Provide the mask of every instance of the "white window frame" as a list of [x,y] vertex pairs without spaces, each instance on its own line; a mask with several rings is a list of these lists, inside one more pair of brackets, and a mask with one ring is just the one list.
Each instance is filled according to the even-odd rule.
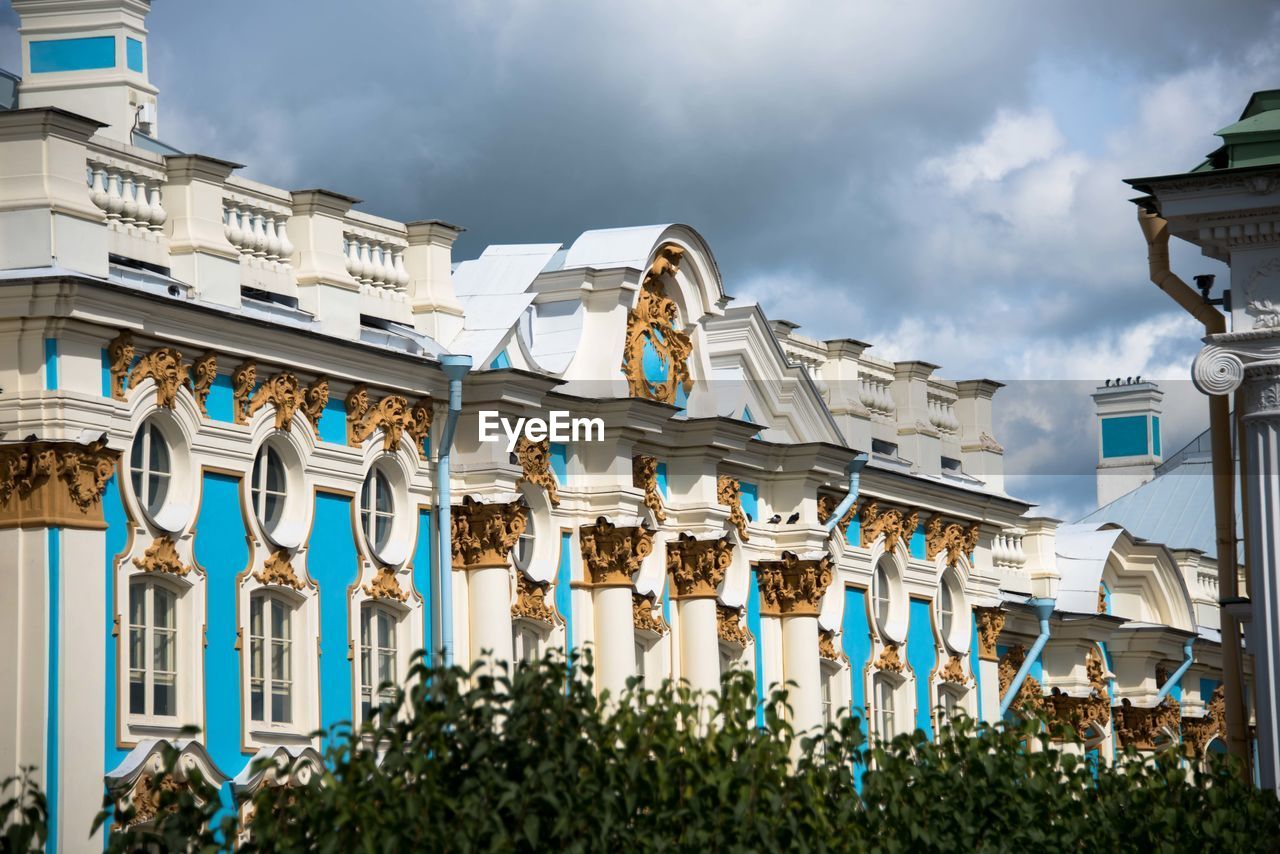
[[531,663],[540,659],[544,651],[545,633],[536,623],[526,619],[517,618],[512,620],[513,662],[518,665]]
[[[250,496],[253,515],[264,534],[268,537],[272,537],[285,521],[288,508],[290,488],[288,465],[279,447],[273,442],[264,442],[257,451],[251,471]],[[279,489],[269,489],[271,465],[273,461],[278,464],[281,484]],[[273,521],[268,520],[267,510],[268,500],[273,497],[277,498],[279,503],[278,517]]]
[[[881,671],[872,678],[872,703],[873,737],[885,741],[890,740],[901,732],[901,716],[903,712],[899,710],[900,690],[903,684],[897,677]],[[884,703],[887,697],[888,703]]]
[[[357,683],[359,694],[358,698],[357,719],[360,723],[371,721],[383,704],[393,701],[396,689],[403,685],[404,672],[401,624],[405,615],[389,604],[370,599],[360,602],[359,616],[358,663]],[[389,621],[390,647],[380,646],[376,635],[377,623],[381,618]],[[384,688],[378,665],[388,650],[390,654],[391,668],[390,688]],[[366,702],[370,705],[366,711]]]
[[[247,712],[251,727],[262,730],[297,730],[299,722],[299,673],[300,609],[296,601],[276,590],[260,589],[250,594],[246,636],[248,692]],[[275,682],[288,682],[289,720],[277,720],[272,709]],[[273,671],[273,654],[277,644],[286,644],[287,677],[278,679]],[[287,633],[278,637],[273,630],[274,622],[270,609],[277,605],[284,608],[288,620]],[[254,718],[254,683],[262,681],[262,717]],[[261,610],[262,621],[261,634],[255,631],[254,618],[254,605],[259,602],[263,603]],[[254,677],[256,660],[260,655],[261,677]]]
[[[125,682],[127,689],[124,698],[125,712],[131,720],[142,724],[153,723],[172,727],[182,725],[182,702],[184,683],[182,661],[183,624],[182,609],[182,592],[165,583],[158,577],[146,577],[136,573],[129,579],[125,597],[123,635]],[[155,646],[159,630],[156,625],[154,607],[157,592],[172,598],[170,636],[173,685],[173,710],[171,714],[158,714],[154,707],[154,693],[156,678],[159,672],[155,666]],[[134,674],[140,670],[143,677],[143,708],[139,712],[133,709],[133,696]],[[133,595],[135,590],[143,591],[143,615],[141,624],[134,622]],[[134,631],[141,631],[141,668],[133,667]]]
[[[175,488],[174,472],[176,455],[168,436],[156,417],[148,417],[142,422],[131,443],[129,457],[130,484],[139,507],[150,521],[161,518]],[[152,451],[158,446],[163,459],[163,469],[152,468]],[[162,487],[160,497],[156,501],[153,492],[153,487]],[[159,480],[159,484],[152,484],[153,479]]]

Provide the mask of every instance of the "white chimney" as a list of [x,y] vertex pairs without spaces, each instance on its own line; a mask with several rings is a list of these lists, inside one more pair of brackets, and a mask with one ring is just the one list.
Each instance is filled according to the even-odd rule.
[[128,143],[135,128],[154,137],[156,133],[156,105],[158,90],[149,83],[146,20],[151,0],[12,0],[12,6],[21,19],[22,81],[18,92],[19,108],[57,107],[108,124],[99,133],[109,138]]
[[1098,462],[1096,470],[1097,498],[1099,506],[1105,505],[1152,480],[1162,459],[1160,419],[1163,393],[1154,382],[1144,381],[1140,377],[1109,380],[1093,394],[1098,422]]

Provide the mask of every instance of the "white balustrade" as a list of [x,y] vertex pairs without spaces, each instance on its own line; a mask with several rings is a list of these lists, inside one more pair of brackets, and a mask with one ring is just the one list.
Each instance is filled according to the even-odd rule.
[[269,267],[289,267],[295,248],[288,238],[287,227],[288,213],[231,197],[224,199],[223,208],[224,233],[228,240],[240,253],[242,258],[257,259]]
[[132,233],[161,232],[167,217],[162,201],[163,176],[146,174],[121,163],[91,157],[87,162],[86,179],[91,201],[106,214],[108,222],[112,227]]
[[896,409],[890,390],[891,384],[889,380],[872,374],[859,373],[860,383],[859,398],[864,407],[872,414],[891,418]]
[[367,234],[349,231],[344,234],[343,252],[348,273],[362,284],[364,293],[405,295],[410,278],[404,262],[405,244]]
[[994,535],[992,547],[992,562],[995,567],[1004,569],[1019,570],[1026,566],[1028,559],[1023,547],[1022,538],[1022,533],[1018,531],[1007,531]]
[[960,429],[960,423],[954,412],[954,405],[955,401],[948,397],[930,392],[927,396],[928,416],[929,423],[941,433],[947,435],[955,434]]

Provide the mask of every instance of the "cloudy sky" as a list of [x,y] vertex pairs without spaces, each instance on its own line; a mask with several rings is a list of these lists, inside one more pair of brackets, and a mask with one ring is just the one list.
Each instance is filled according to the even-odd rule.
[[[1095,451],[1088,391],[1103,377],[1140,374],[1167,380],[1166,449],[1202,429],[1204,403],[1185,381],[1198,332],[1145,277],[1145,249],[1121,178],[1184,171],[1216,145],[1212,132],[1235,120],[1252,90],[1280,86],[1280,16],[1274,3],[1148,2],[1065,3],[808,0],[454,0],[291,0],[202,3],[161,0],[149,17],[151,77],[161,88],[160,135],[180,147],[249,164],[246,175],[287,188],[322,186],[362,197],[365,210],[396,218],[441,218],[467,226],[456,257],[471,257],[493,242],[567,242],[587,228],[675,221],[691,223],[711,241],[731,295],[801,324],[806,335],[870,340],[876,355],[938,362],[948,378],[987,376],[1007,382],[998,426],[1013,490],[1070,520],[1091,505]],[[0,11],[0,67],[17,68],[16,19]],[[1173,256],[1182,277],[1225,270],[1187,250]]]

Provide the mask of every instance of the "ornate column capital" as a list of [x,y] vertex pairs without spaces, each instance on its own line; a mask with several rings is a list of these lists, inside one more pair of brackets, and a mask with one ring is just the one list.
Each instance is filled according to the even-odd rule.
[[525,508],[519,501],[506,503],[481,504],[468,495],[463,497],[463,504],[451,507],[453,569],[460,570],[503,567],[508,564],[510,552],[526,528]]
[[1273,412],[1280,414],[1280,328],[1266,327],[1244,332],[1219,334],[1206,337],[1206,345],[1196,356],[1192,366],[1192,380],[1197,389],[1207,395],[1226,395],[1245,385],[1246,393],[1246,415]]
[[118,453],[107,447],[104,438],[87,444],[65,441],[28,441],[0,446],[0,528],[44,526],[103,530],[106,526],[101,502],[107,483],[114,474]]
[[668,541],[666,545],[667,570],[673,579],[675,599],[714,598],[732,560],[733,545],[726,536],[716,539],[699,540],[687,533],[681,533],[677,539]]
[[979,607],[975,609],[978,638],[978,655],[980,660],[998,662],[997,647],[997,642],[1005,622],[1005,614],[999,607]]
[[654,532],[640,526],[617,527],[602,516],[594,524],[579,527],[579,537],[584,566],[584,578],[591,587],[632,587],[632,577],[639,570],[642,560],[652,552]]
[[801,558],[792,552],[784,551],[780,560],[757,562],[757,576],[761,599],[761,614],[767,616],[787,617],[794,616],[817,616],[822,597],[831,581],[833,573],[833,563],[829,555],[810,558]]

